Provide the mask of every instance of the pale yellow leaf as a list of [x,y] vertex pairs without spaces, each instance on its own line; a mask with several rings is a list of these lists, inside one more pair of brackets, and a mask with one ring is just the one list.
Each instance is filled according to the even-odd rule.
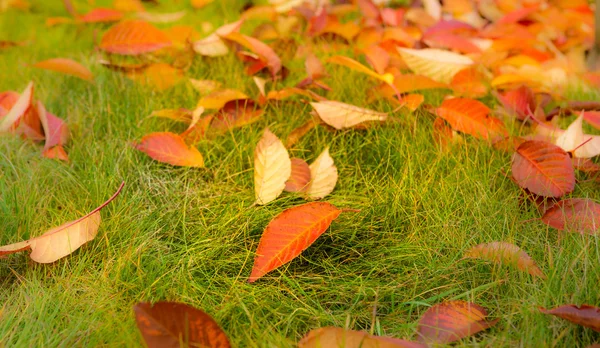
[[424,75],[438,82],[446,83],[450,83],[455,74],[467,67],[473,64],[473,60],[469,57],[448,51],[430,48],[417,50],[418,49],[400,48],[397,49],[405,63],[414,72],[418,74]]
[[23,115],[27,110],[30,107],[33,93],[33,80],[27,86],[23,92],[7,114],[0,120],[0,132],[5,132],[9,130]]
[[306,195],[307,199],[316,200],[323,198],[332,192],[337,182],[338,176],[338,172],[333,160],[329,153],[329,148],[326,148],[309,167],[311,174],[311,180],[306,190]]
[[266,128],[263,136],[257,145],[254,156],[254,162],[255,166],[254,171],[255,190],[256,204],[263,205],[275,200],[284,190],[286,182],[290,176],[291,172],[291,161],[288,152],[280,139]]
[[387,118],[387,113],[383,113],[335,101],[322,101],[320,102],[312,102],[310,103],[316,111],[320,118],[329,125],[337,129],[349,128],[364,122],[371,121],[385,121]]
[[578,158],[589,158],[594,157],[600,154],[600,136],[588,135],[583,133],[582,123],[584,114],[583,111],[576,120],[570,124],[566,131],[557,137],[555,144],[566,151],[574,151],[574,156]]
[[232,32],[239,30],[242,23],[242,20],[222,26],[215,31],[215,32],[203,39],[193,43],[193,48],[195,52],[201,55],[214,57],[219,56],[227,55],[229,51],[228,47],[225,43],[221,38],[221,36],[224,36]]

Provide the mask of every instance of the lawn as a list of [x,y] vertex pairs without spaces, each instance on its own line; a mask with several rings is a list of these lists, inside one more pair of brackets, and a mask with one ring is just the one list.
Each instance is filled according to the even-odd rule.
[[[486,141],[464,135],[464,141],[443,149],[433,140],[433,115],[421,108],[413,113],[382,100],[370,102],[367,93],[374,81],[367,76],[336,65],[327,65],[330,99],[389,113],[393,122],[363,130],[314,128],[290,150],[290,155],[312,161],[328,146],[340,174],[335,190],[323,200],[340,207],[361,210],[342,213],[329,229],[299,257],[252,284],[247,283],[260,237],[270,220],[287,208],[305,203],[298,194],[285,193],[267,206],[254,206],[253,172],[254,149],[266,126],[282,139],[307,120],[312,106],[299,100],[268,104],[260,121],[201,141],[196,145],[204,157],[206,168],[187,168],[158,163],[131,145],[148,133],[163,131],[183,132],[187,126],[167,119],[148,117],[155,109],[194,108],[200,96],[188,82],[162,92],[139,84],[96,63],[103,54],[94,49],[107,24],[45,26],[47,17],[68,16],[60,1],[33,1],[29,12],[12,9],[0,14],[0,40],[25,41],[26,45],[0,50],[0,90],[22,91],[31,79],[35,84],[35,97],[67,123],[72,136],[67,146],[69,163],[41,157],[41,145],[9,134],[0,135],[0,244],[5,245],[34,237],[51,228],[83,216],[111,196],[123,180],[126,184],[120,196],[101,211],[103,220],[97,237],[69,256],[51,264],[34,264],[25,252],[0,258],[0,347],[142,346],[132,307],[138,302],[179,301],[204,310],[219,323],[235,347],[291,347],[312,328],[335,326],[413,340],[419,317],[431,306],[449,300],[465,300],[484,306],[498,325],[458,342],[458,346],[527,347],[541,346],[584,347],[600,340],[596,332],[541,313],[539,307],[552,308],[566,303],[600,305],[600,240],[593,236],[559,232],[539,221],[540,213],[523,199],[521,189],[510,180],[511,153],[495,149]],[[538,279],[509,266],[463,259],[464,252],[476,244],[502,240],[518,245],[536,261],[548,279]],[[196,57],[186,76],[198,79],[214,79],[255,97],[257,90],[239,58],[232,54],[215,58]],[[244,2],[217,1],[196,12],[185,1],[161,1],[160,6],[145,5],[156,12],[189,11],[177,24],[197,26],[208,21],[216,28],[238,18]],[[33,63],[53,57],[73,58],[89,68],[96,75],[93,83],[58,73],[29,67]],[[599,183],[580,173],[573,196],[600,199]],[[285,60],[291,75],[277,86],[292,86],[305,76],[302,59]],[[436,90],[424,93],[427,104],[439,105],[445,94]],[[599,94],[572,92],[571,99],[594,100]],[[520,132],[520,124],[510,120],[505,122],[513,134]],[[351,46],[345,51],[319,53],[320,58],[342,53],[352,56]],[[493,108],[498,102],[490,96],[482,100]],[[88,2],[74,1],[83,8]],[[257,23],[249,23],[247,33]]]

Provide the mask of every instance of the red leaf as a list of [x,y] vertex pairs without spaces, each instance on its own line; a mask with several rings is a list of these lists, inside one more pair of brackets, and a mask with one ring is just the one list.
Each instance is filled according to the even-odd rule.
[[272,77],[275,78],[282,68],[282,64],[281,60],[277,55],[273,49],[266,44],[259,40],[252,37],[241,34],[237,32],[231,32],[221,37],[235,42],[250,50],[259,56],[266,63],[269,68],[271,72]]
[[141,141],[135,147],[157,161],[179,166],[204,167],[204,161],[200,152],[194,147],[188,147],[181,136],[170,132],[160,132],[156,133],[152,133],[143,137]]
[[174,348],[183,346],[188,347],[204,347],[227,348],[231,346],[226,335],[215,321],[209,315],[202,311],[185,304],[170,302],[158,302],[153,305],[146,303],[139,303],[134,306],[137,325],[143,337],[145,342],[149,348]]
[[253,283],[267,273],[292,260],[313,243],[329,226],[340,214],[341,210],[326,202],[313,202],[285,210],[270,222],[263,233],[257,249],[253,269],[248,281]]
[[498,320],[490,321],[485,320],[487,313],[485,309],[477,304],[461,301],[451,301],[433,306],[426,311],[419,321],[418,332],[420,342],[443,344],[447,344],[469,336],[486,329],[496,324]]
[[559,201],[550,207],[541,218],[544,223],[559,230],[565,230],[587,234],[595,235],[599,234],[600,222],[600,204],[590,199],[576,198],[572,198]]
[[539,308],[542,313],[553,315],[572,322],[573,323],[590,328],[595,331],[600,332],[600,308],[588,305],[583,305],[579,306],[573,305],[564,305],[548,310],[543,308]]
[[597,129],[600,129],[600,111],[584,111],[583,114],[584,120]]
[[559,147],[547,142],[535,140],[531,140],[523,143],[517,148],[517,152],[513,155],[512,164],[512,175],[519,186],[527,189],[536,194],[547,197],[560,197],[572,191],[575,185],[575,179],[574,172],[569,155]]
[[290,177],[287,182],[284,190],[288,192],[303,192],[306,188],[311,179],[311,172],[308,164],[303,160],[299,158],[291,158],[291,173]]
[[506,111],[515,116],[520,120],[524,120],[528,117],[529,113],[536,109],[534,92],[528,87],[522,84],[519,88],[502,93],[498,93],[497,96]]
[[142,20],[129,20],[119,23],[111,27],[103,36],[99,46],[102,49],[110,53],[129,55],[136,55],[151,52],[171,45],[171,42],[167,35],[152,25]]
[[507,136],[508,134],[501,120],[489,116],[490,109],[484,104],[474,99],[462,98],[445,99],[440,107],[436,108],[436,112],[438,116],[446,120],[455,130],[472,135],[479,138],[486,139],[493,139]]
[[39,100],[37,103],[37,110],[42,127],[43,127],[46,141],[45,140],[44,152],[58,145],[63,145],[67,142],[69,135],[67,126],[65,122],[56,116],[46,110],[43,104]]
[[263,113],[263,109],[258,108],[252,100],[246,99],[238,99],[236,100],[228,101],[214,117],[210,125],[210,129],[222,132],[235,128],[241,127],[255,122],[259,120]]

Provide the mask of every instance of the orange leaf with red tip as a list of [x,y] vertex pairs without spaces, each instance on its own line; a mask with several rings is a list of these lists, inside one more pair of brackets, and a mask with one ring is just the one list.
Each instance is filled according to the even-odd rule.
[[486,320],[487,312],[484,308],[476,304],[463,301],[452,301],[436,305],[428,309],[424,314],[419,321],[418,330],[419,341],[431,344],[447,344],[472,335],[476,333],[484,330],[496,324],[498,320],[490,321]]
[[546,224],[559,230],[565,230],[573,232],[577,232],[583,234],[600,235],[600,204],[588,198],[572,198],[559,201],[546,210],[541,219]]
[[548,197],[560,197],[572,191],[575,185],[575,178],[570,156],[558,146],[547,142],[535,140],[531,140],[523,143],[518,147],[516,152],[513,156],[512,163],[512,175],[518,185],[538,195]]
[[573,323],[587,327],[595,331],[600,332],[600,308],[584,304],[580,306],[572,305],[564,305],[549,310],[540,307],[540,311],[545,314],[553,315],[572,322]]
[[188,146],[180,135],[168,132],[159,132],[157,133],[152,133],[143,137],[142,139],[135,147],[157,161],[177,166],[204,167],[204,162],[203,157],[199,151],[194,147]]
[[139,303],[134,306],[134,309],[137,325],[148,348],[177,347],[183,346],[188,347],[202,347],[225,348],[231,347],[229,341],[226,335],[212,317],[200,310],[185,304],[173,302],[166,302],[162,301],[154,304],[146,303]]
[[166,34],[149,23],[142,20],[128,20],[119,23],[111,27],[104,35],[101,40],[99,47],[106,52],[125,55],[135,55],[152,52],[162,48],[170,46],[172,43]]
[[490,109],[484,104],[474,99],[462,98],[445,99],[440,107],[436,108],[436,112],[438,116],[446,120],[455,130],[487,140],[507,136],[508,134],[501,120],[489,116]]
[[248,281],[254,282],[269,272],[292,260],[313,243],[330,225],[339,215],[343,211],[326,202],[313,202],[285,210],[270,222],[263,233],[257,249],[253,269]]

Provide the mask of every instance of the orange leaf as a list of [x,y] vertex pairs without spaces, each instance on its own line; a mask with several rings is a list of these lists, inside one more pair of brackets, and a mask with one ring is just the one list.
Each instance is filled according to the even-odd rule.
[[418,329],[419,341],[431,344],[447,344],[469,336],[486,329],[496,324],[498,320],[490,321],[485,320],[487,313],[485,309],[477,304],[461,301],[453,301],[435,305],[428,309],[424,314],[419,321]]
[[[62,147],[67,142],[69,135],[68,129],[66,123],[58,117],[47,111],[41,101],[37,101],[37,112],[44,131],[45,137],[44,155],[47,157],[63,159],[64,160],[68,160],[66,153]],[[49,152],[47,151],[57,146],[61,146],[53,151]],[[46,151],[49,154],[46,156]]]
[[486,260],[498,263],[505,263],[515,265],[519,269],[535,276],[545,279],[546,277],[536,264],[534,260],[517,246],[506,242],[493,242],[489,243],[484,243],[473,247],[465,253],[465,258],[473,258]]
[[94,23],[109,22],[118,21],[123,18],[123,13],[119,11],[113,9],[101,8],[97,8],[90,11],[90,12],[77,18],[78,21],[85,23]]
[[71,59],[63,58],[53,58],[36,63],[31,66],[43,69],[50,70],[77,77],[84,80],[91,81],[94,79],[93,74],[86,67],[75,61]]
[[200,152],[194,147],[188,147],[181,136],[168,132],[158,132],[149,134],[143,137],[141,141],[135,147],[157,161],[177,166],[204,167],[204,161]]
[[237,32],[231,32],[220,37],[233,41],[250,50],[261,58],[268,66],[273,78],[275,78],[282,68],[282,62],[273,49],[261,41],[252,37],[241,34]]
[[170,46],[172,44],[167,35],[152,25],[142,20],[128,20],[119,23],[111,27],[104,35],[101,40],[99,47],[104,50],[110,53],[129,55],[136,55],[155,51],[162,48]]
[[9,112],[1,118],[0,127],[0,133],[5,132],[12,128],[26,112],[30,108],[33,95],[33,82],[30,82],[14,104],[12,106]]
[[21,242],[0,247],[0,256],[30,249],[32,250],[30,256],[33,261],[41,263],[51,263],[70,254],[76,250],[82,245],[95,238],[101,219],[99,211],[118,196],[124,185],[124,181],[118,189],[117,192],[101,205],[86,215],[76,220],[72,221],[51,229],[40,236]]
[[298,343],[298,348],[319,348],[332,347],[355,348],[426,348],[426,346],[420,343],[403,340],[390,337],[383,337],[370,335],[366,332],[361,331],[347,330],[342,328],[330,327],[325,327],[312,330],[303,337]]
[[243,100],[248,99],[247,95],[240,91],[235,89],[222,89],[214,91],[200,99],[196,107],[203,107],[206,109],[220,109],[224,107],[228,102],[236,100]]
[[313,243],[329,226],[340,214],[341,210],[326,202],[313,202],[285,210],[270,222],[263,233],[256,252],[256,256],[252,272],[248,280],[250,282],[254,282],[269,272],[292,260]]
[[137,71],[126,73],[127,76],[137,82],[143,85],[147,85],[159,91],[164,91],[174,86],[185,79],[182,71],[171,66],[165,63],[154,63],[145,68],[141,71]]
[[134,306],[134,309],[137,325],[148,348],[177,347],[183,346],[188,347],[204,347],[227,348],[231,346],[226,335],[216,322],[207,314],[200,310],[185,304],[173,302],[159,302],[152,305],[149,303],[139,303]]
[[471,98],[478,98],[486,96],[488,92],[488,87],[484,83],[482,74],[478,72],[475,68],[470,67],[460,71],[455,75],[450,83],[450,85],[456,94],[456,96],[459,96]]
[[291,173],[289,179],[286,181],[284,190],[288,192],[303,192],[306,188],[311,179],[311,172],[308,164],[303,160],[299,158],[291,158]]
[[344,66],[356,71],[360,72],[389,84],[392,84],[394,81],[394,77],[391,73],[379,74],[372,70],[355,60],[348,57],[342,56],[334,56],[327,59],[327,62],[336,64]]
[[436,108],[437,115],[449,122],[453,129],[480,138],[488,140],[509,135],[501,120],[489,116],[490,109],[484,104],[474,99],[462,98],[444,99],[440,107]]
[[424,96],[421,94],[409,94],[402,96],[402,97],[400,101],[403,105],[411,111],[414,112],[424,101]]
[[293,130],[288,136],[286,143],[286,147],[289,148],[296,144],[304,135],[317,126],[321,123],[320,119],[315,117],[311,117],[307,122]]
[[572,198],[559,201],[545,211],[541,219],[546,224],[559,230],[565,230],[585,234],[596,235],[600,234],[600,204],[590,199],[578,198]]
[[539,308],[542,313],[553,315],[572,322],[573,323],[587,327],[595,331],[600,332],[600,308],[588,305],[583,305],[579,306],[573,305],[563,305],[549,310],[543,308]]
[[211,129],[221,132],[251,124],[259,120],[264,111],[261,109],[256,107],[256,104],[251,99],[238,99],[227,102],[219,111],[215,116],[210,126]]
[[337,129],[349,128],[369,121],[379,121],[384,122],[387,118],[387,113],[383,113],[336,101],[326,100],[328,101],[314,102],[310,103],[320,118],[329,125]]
[[519,186],[527,189],[535,194],[547,197],[560,197],[574,190],[575,180],[574,172],[569,155],[559,147],[547,142],[535,140],[531,140],[523,143],[517,148],[517,152],[513,155],[512,164],[512,175]]

